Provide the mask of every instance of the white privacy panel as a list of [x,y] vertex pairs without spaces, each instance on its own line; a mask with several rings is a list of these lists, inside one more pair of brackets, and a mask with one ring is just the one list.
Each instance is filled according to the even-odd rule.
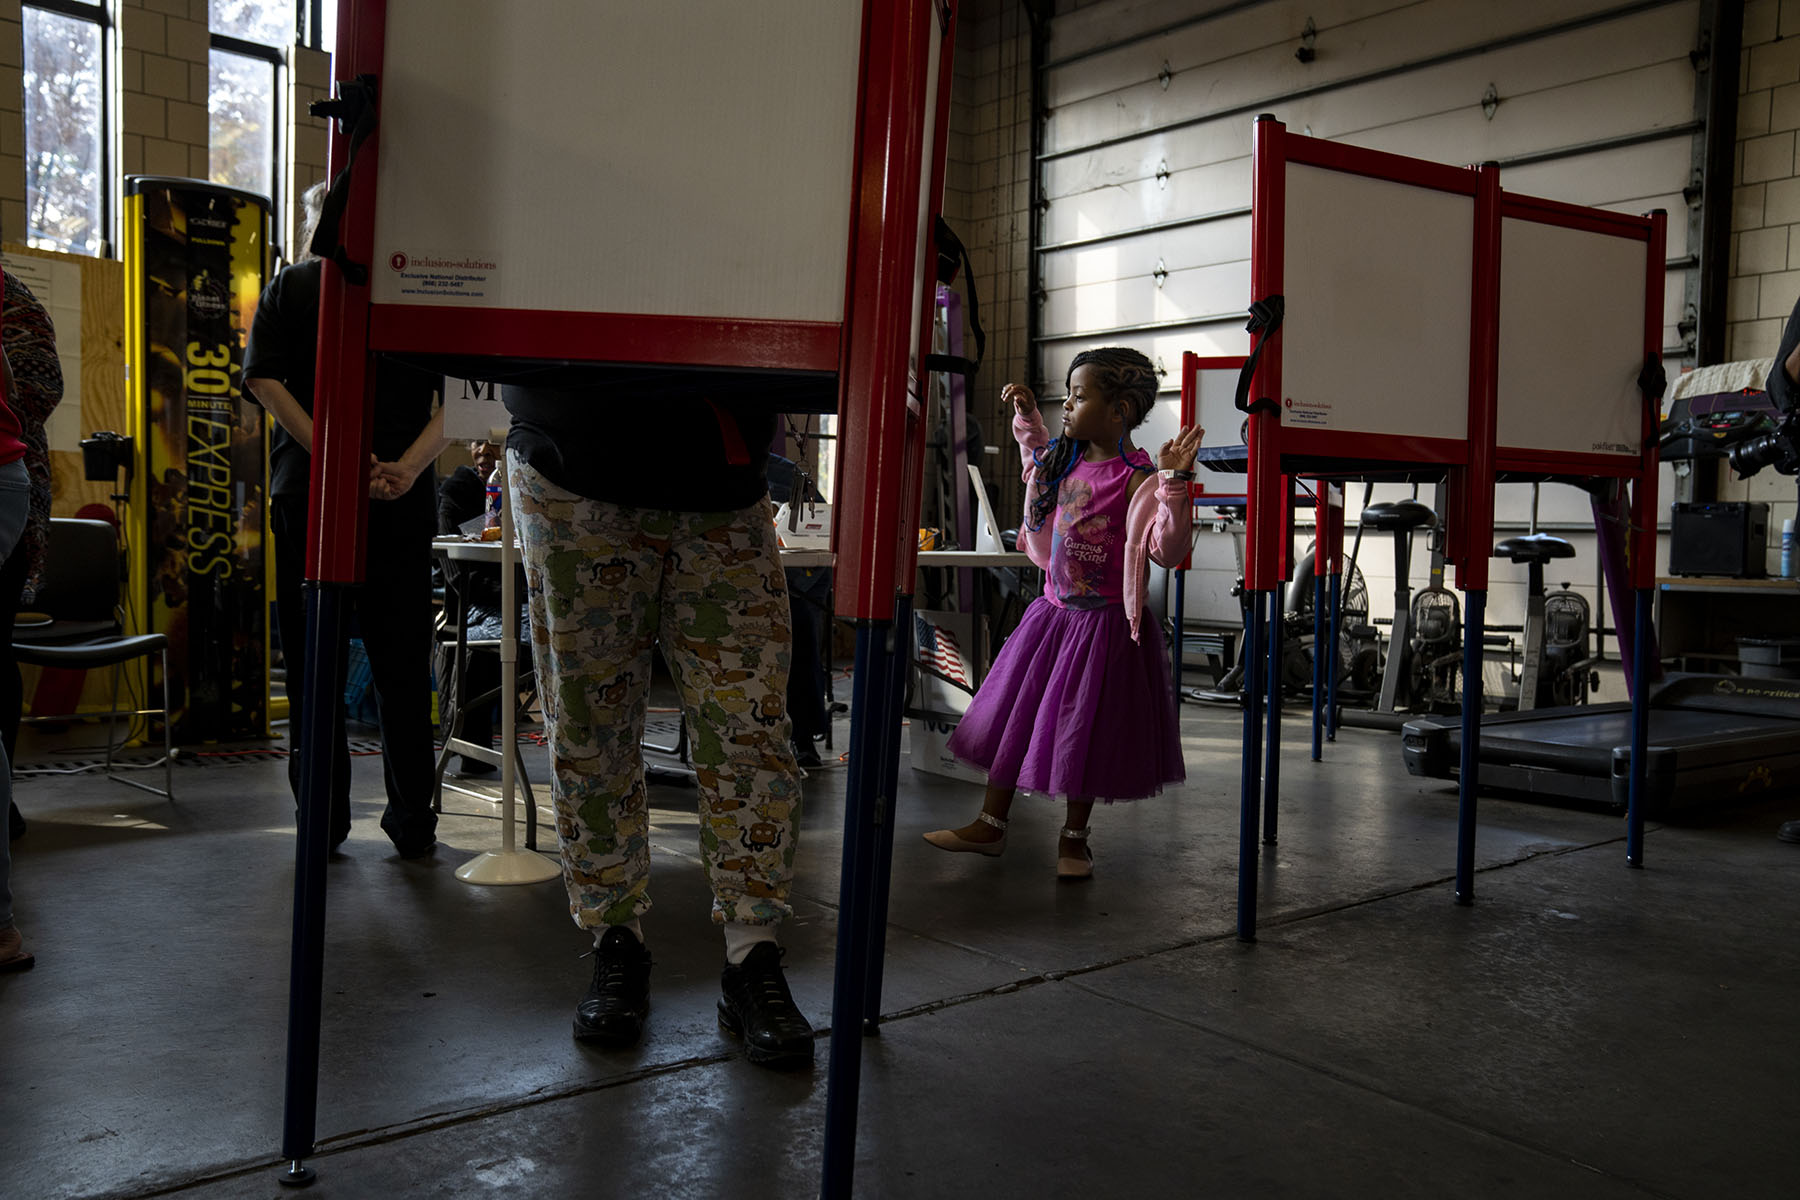
[[[1205,447],[1237,446],[1245,444],[1244,429],[1245,414],[1235,407],[1236,390],[1239,373],[1238,369],[1203,369],[1196,373],[1197,419],[1205,431],[1202,443]],[[1231,488],[1211,487],[1213,491],[1229,491]]]
[[1472,197],[1291,163],[1287,164],[1283,262],[1286,317],[1282,332],[1282,422],[1292,428],[1463,440],[1467,433],[1474,216]]
[[634,4],[568,0],[390,0],[387,11],[372,299],[375,303],[837,322],[842,320],[858,93],[861,5],[835,0],[771,0],[753,5],[684,0]]
[[[1202,446],[1240,445],[1239,431],[1242,416],[1234,407],[1235,391],[1239,370],[1233,369],[1203,369],[1196,373],[1196,419],[1205,430]],[[1144,423],[1131,433],[1133,442],[1154,458],[1163,443],[1174,438],[1180,430],[1180,393],[1161,392]],[[1199,480],[1215,492],[1236,490],[1239,483],[1223,484],[1233,477],[1203,470]]]
[[1497,444],[1503,448],[1637,456],[1641,450],[1642,398],[1636,382],[1645,361],[1646,244],[1642,241],[1508,217],[1502,220]]

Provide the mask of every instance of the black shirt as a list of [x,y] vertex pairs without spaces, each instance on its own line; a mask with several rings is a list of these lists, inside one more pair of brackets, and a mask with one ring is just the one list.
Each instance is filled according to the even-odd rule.
[[[321,261],[311,260],[285,268],[267,285],[258,304],[249,337],[243,372],[245,379],[268,378],[283,383],[309,415],[313,412],[318,331]],[[377,364],[373,425],[373,452],[381,461],[397,461],[431,419],[433,395],[442,389],[442,377],[413,366],[384,359]],[[270,495],[307,493],[311,460],[304,448],[276,423],[272,434]],[[422,472],[414,488],[432,486],[432,471]]]
[[731,374],[648,368],[613,368],[593,384],[573,389],[504,385],[500,395],[512,418],[506,447],[556,485],[586,498],[631,506],[693,512],[735,511],[750,506],[767,494],[766,465],[776,426],[776,410],[759,389],[738,389]]
[[438,484],[438,533],[446,535],[458,535],[462,524],[484,514],[486,506],[486,483],[473,466],[459,466]]
[[1765,385],[1768,395],[1779,411],[1785,413],[1795,406],[1800,387],[1788,378],[1785,369],[1786,360],[1800,342],[1800,301],[1796,305],[1787,323],[1775,357],[1774,363]]

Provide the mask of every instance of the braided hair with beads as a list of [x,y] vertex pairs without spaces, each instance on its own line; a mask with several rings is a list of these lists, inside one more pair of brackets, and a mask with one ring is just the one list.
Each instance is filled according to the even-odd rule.
[[[1149,414],[1159,386],[1156,369],[1147,357],[1132,348],[1104,347],[1081,352],[1071,361],[1064,384],[1067,388],[1077,367],[1091,366],[1103,399],[1122,401],[1127,405],[1127,429],[1137,428]],[[1032,454],[1036,467],[1037,491],[1031,501],[1027,527],[1033,531],[1039,530],[1057,504],[1061,483],[1081,460],[1086,441],[1060,436]],[[1124,457],[1123,438],[1120,439],[1120,457]]]

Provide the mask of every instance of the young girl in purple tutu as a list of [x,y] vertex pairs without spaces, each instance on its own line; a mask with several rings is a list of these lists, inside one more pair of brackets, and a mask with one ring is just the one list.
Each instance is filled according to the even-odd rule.
[[1030,388],[1008,383],[1001,398],[1015,408],[1013,428],[1023,459],[1027,506],[1018,544],[1046,574],[1044,594],[1031,603],[947,744],[956,757],[989,773],[984,802],[976,820],[960,828],[932,831],[924,838],[944,850],[998,856],[1004,849],[1008,815],[1016,789],[1067,799],[1067,813],[1058,848],[1058,877],[1084,880],[1093,874],[1088,823],[1093,803],[1147,798],[1185,777],[1168,656],[1157,624],[1142,621],[1148,558],[1170,567],[1186,557],[1192,528],[1188,484],[1203,430],[1190,426],[1160,447],[1153,467],[1149,453],[1132,446],[1129,433],[1146,419],[1157,393],[1157,373],[1146,357],[1130,348],[1104,348],[1078,353],[1070,366],[1060,438],[1050,439]]

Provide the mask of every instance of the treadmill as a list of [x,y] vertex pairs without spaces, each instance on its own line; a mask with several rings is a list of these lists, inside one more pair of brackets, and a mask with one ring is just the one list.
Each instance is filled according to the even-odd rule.
[[[1645,814],[1651,816],[1717,805],[1774,787],[1800,787],[1800,679],[1670,673],[1651,687],[1646,765]],[[1630,703],[1613,703],[1483,715],[1481,722],[1481,784],[1530,798],[1595,806],[1621,813],[1627,808],[1630,765]],[[1725,457],[1734,445],[1774,432],[1780,415],[1761,386],[1773,362],[1766,359],[1721,364],[1691,372],[1674,382],[1660,436],[1661,458],[1671,460]],[[1403,725],[1402,750],[1408,772],[1416,776],[1455,779],[1460,769],[1460,717],[1420,717]]]
[[[1800,787],[1800,680],[1672,673],[1652,689],[1646,757],[1645,816],[1653,817],[1714,806],[1771,789]],[[1631,706],[1629,702],[1484,715],[1481,724],[1481,785],[1537,798],[1591,805],[1622,814],[1628,805]],[[1415,718],[1402,728],[1402,750],[1408,772],[1414,776],[1453,779],[1460,773],[1460,716]]]

